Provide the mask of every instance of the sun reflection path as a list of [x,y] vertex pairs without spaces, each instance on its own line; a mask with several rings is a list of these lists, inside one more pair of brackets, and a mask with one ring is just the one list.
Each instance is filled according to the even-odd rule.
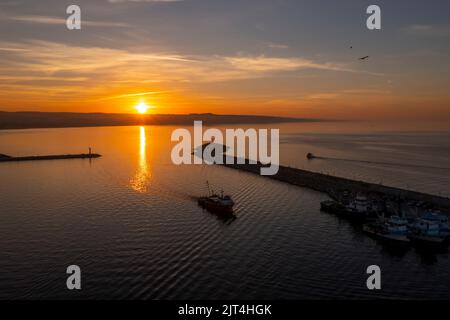
[[130,185],[133,190],[140,193],[145,193],[148,189],[148,184],[151,174],[147,161],[147,151],[146,136],[146,132],[145,127],[141,126],[140,129],[140,135],[139,158],[139,165],[138,169],[136,173],[130,181]]

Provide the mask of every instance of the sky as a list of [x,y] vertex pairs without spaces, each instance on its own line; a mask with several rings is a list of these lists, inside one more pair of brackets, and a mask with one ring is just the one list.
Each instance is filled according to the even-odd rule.
[[[137,104],[145,103],[153,113],[188,113],[255,114],[332,119],[359,119],[405,121],[450,121],[450,0],[419,1],[415,0],[377,1],[352,0],[71,0],[0,0],[0,111],[39,111],[133,113]],[[382,14],[382,30],[366,29],[366,9],[371,3],[380,6]],[[81,6],[82,30],[66,29],[66,8],[72,4]],[[371,56],[365,60],[358,59],[367,55]]]

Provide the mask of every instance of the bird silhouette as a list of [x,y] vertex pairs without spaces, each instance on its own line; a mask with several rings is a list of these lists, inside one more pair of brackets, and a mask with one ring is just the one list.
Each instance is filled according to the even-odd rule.
[[369,58],[369,56],[366,56],[359,58],[359,60],[365,60]]

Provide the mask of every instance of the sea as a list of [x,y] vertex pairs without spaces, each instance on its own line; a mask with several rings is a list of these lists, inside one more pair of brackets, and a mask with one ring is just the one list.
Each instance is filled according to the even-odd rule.
[[[365,235],[360,226],[320,211],[320,202],[329,198],[325,194],[217,165],[174,165],[171,159],[173,126],[130,126],[126,127],[107,127],[7,130],[0,131],[0,153],[14,156],[83,153],[91,149],[103,157],[92,159],[0,163],[0,299],[156,299],[160,300],[241,299],[286,300],[310,299],[450,299],[450,255],[448,251],[430,252],[412,247],[399,252]],[[280,132],[280,161],[283,165],[433,194],[450,198],[450,132],[383,130],[362,124],[339,122],[298,123],[257,125],[258,128],[278,128]],[[224,220],[198,207],[196,198],[208,193],[207,181],[213,190],[231,195],[235,203],[235,219]],[[71,264],[81,268],[81,290],[67,290],[67,270]],[[381,290],[367,290],[367,267],[377,265],[381,270]],[[323,158],[308,160],[305,155],[310,152]]]

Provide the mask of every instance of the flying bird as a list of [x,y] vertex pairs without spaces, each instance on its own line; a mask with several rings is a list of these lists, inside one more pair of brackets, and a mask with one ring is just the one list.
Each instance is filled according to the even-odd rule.
[[366,56],[359,58],[359,60],[365,60],[369,58],[369,56]]

